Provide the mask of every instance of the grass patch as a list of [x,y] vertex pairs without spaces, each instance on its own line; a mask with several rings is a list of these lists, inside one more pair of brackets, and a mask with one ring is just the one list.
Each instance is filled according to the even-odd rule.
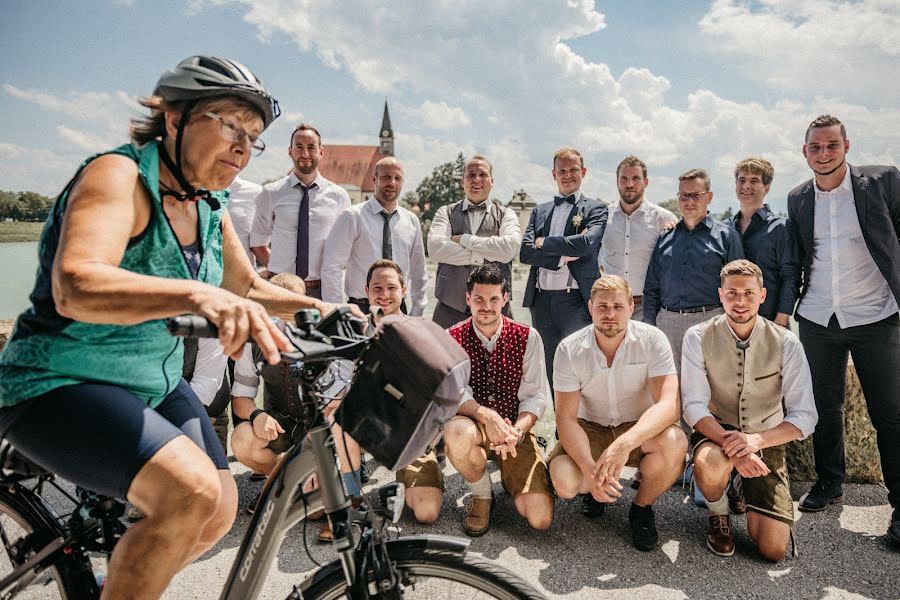
[[44,225],[44,222],[28,222],[6,221],[0,221],[0,243],[13,242],[34,242],[38,241]]

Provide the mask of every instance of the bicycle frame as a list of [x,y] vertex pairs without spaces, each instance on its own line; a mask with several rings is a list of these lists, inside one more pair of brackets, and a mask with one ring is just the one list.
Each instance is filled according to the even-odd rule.
[[[352,554],[354,544],[352,532],[346,525],[346,514],[352,503],[345,493],[335,457],[334,444],[329,426],[320,413],[316,423],[307,435],[307,440],[297,443],[286,452],[263,488],[258,505],[245,534],[221,595],[221,600],[240,600],[257,598],[272,564],[288,530],[312,513],[323,509],[332,517],[335,530],[335,545],[342,558],[348,581],[355,576]],[[319,489],[303,493],[301,485],[314,474],[318,476]]]

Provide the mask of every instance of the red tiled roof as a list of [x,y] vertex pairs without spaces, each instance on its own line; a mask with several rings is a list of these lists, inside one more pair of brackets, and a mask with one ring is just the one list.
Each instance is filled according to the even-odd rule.
[[333,145],[326,145],[324,149],[324,155],[319,164],[319,171],[327,179],[340,185],[351,185],[359,188],[365,192],[374,192],[374,166],[382,157],[377,146]]

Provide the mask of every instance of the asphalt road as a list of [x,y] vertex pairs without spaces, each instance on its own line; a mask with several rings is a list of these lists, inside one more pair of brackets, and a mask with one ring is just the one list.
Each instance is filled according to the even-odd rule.
[[[597,521],[589,521],[579,514],[580,502],[557,501],[553,526],[546,532],[532,531],[516,513],[510,497],[502,491],[497,472],[493,474],[497,504],[489,534],[472,541],[471,550],[501,563],[544,591],[550,599],[649,599],[672,600],[688,598],[805,600],[810,599],[900,599],[900,552],[888,543],[885,533],[890,512],[885,489],[879,485],[846,485],[845,503],[817,514],[802,514],[795,527],[801,556],[773,564],[758,558],[747,535],[744,517],[733,517],[737,550],[732,558],[720,558],[710,553],[705,546],[706,512],[690,503],[680,488],[670,490],[657,503],[656,511],[661,547],[646,554],[631,547],[627,513],[632,494],[630,490]],[[216,599],[250,518],[241,511],[231,533],[213,549],[175,579],[165,597],[169,599]],[[305,553],[299,526],[289,534],[268,578],[262,598],[284,598],[314,567]],[[447,488],[439,521],[431,526],[416,525],[407,509],[399,525],[402,534],[435,533],[461,536],[467,490],[460,476],[449,466],[445,466]],[[232,462],[240,493],[242,510],[262,485],[248,480],[245,468]],[[329,547],[315,543],[318,524],[310,524],[306,533],[311,553],[320,563],[335,558]],[[392,479],[392,474],[379,467],[366,490]],[[805,492],[808,484],[793,485],[795,499]]]

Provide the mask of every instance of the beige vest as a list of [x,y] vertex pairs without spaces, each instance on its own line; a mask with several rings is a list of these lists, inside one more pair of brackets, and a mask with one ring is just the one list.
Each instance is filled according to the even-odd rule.
[[739,348],[727,324],[725,315],[720,315],[701,325],[702,351],[711,391],[709,410],[721,425],[729,425],[747,433],[756,433],[772,429],[784,420],[782,374],[785,330],[765,319],[760,318],[746,349]]

